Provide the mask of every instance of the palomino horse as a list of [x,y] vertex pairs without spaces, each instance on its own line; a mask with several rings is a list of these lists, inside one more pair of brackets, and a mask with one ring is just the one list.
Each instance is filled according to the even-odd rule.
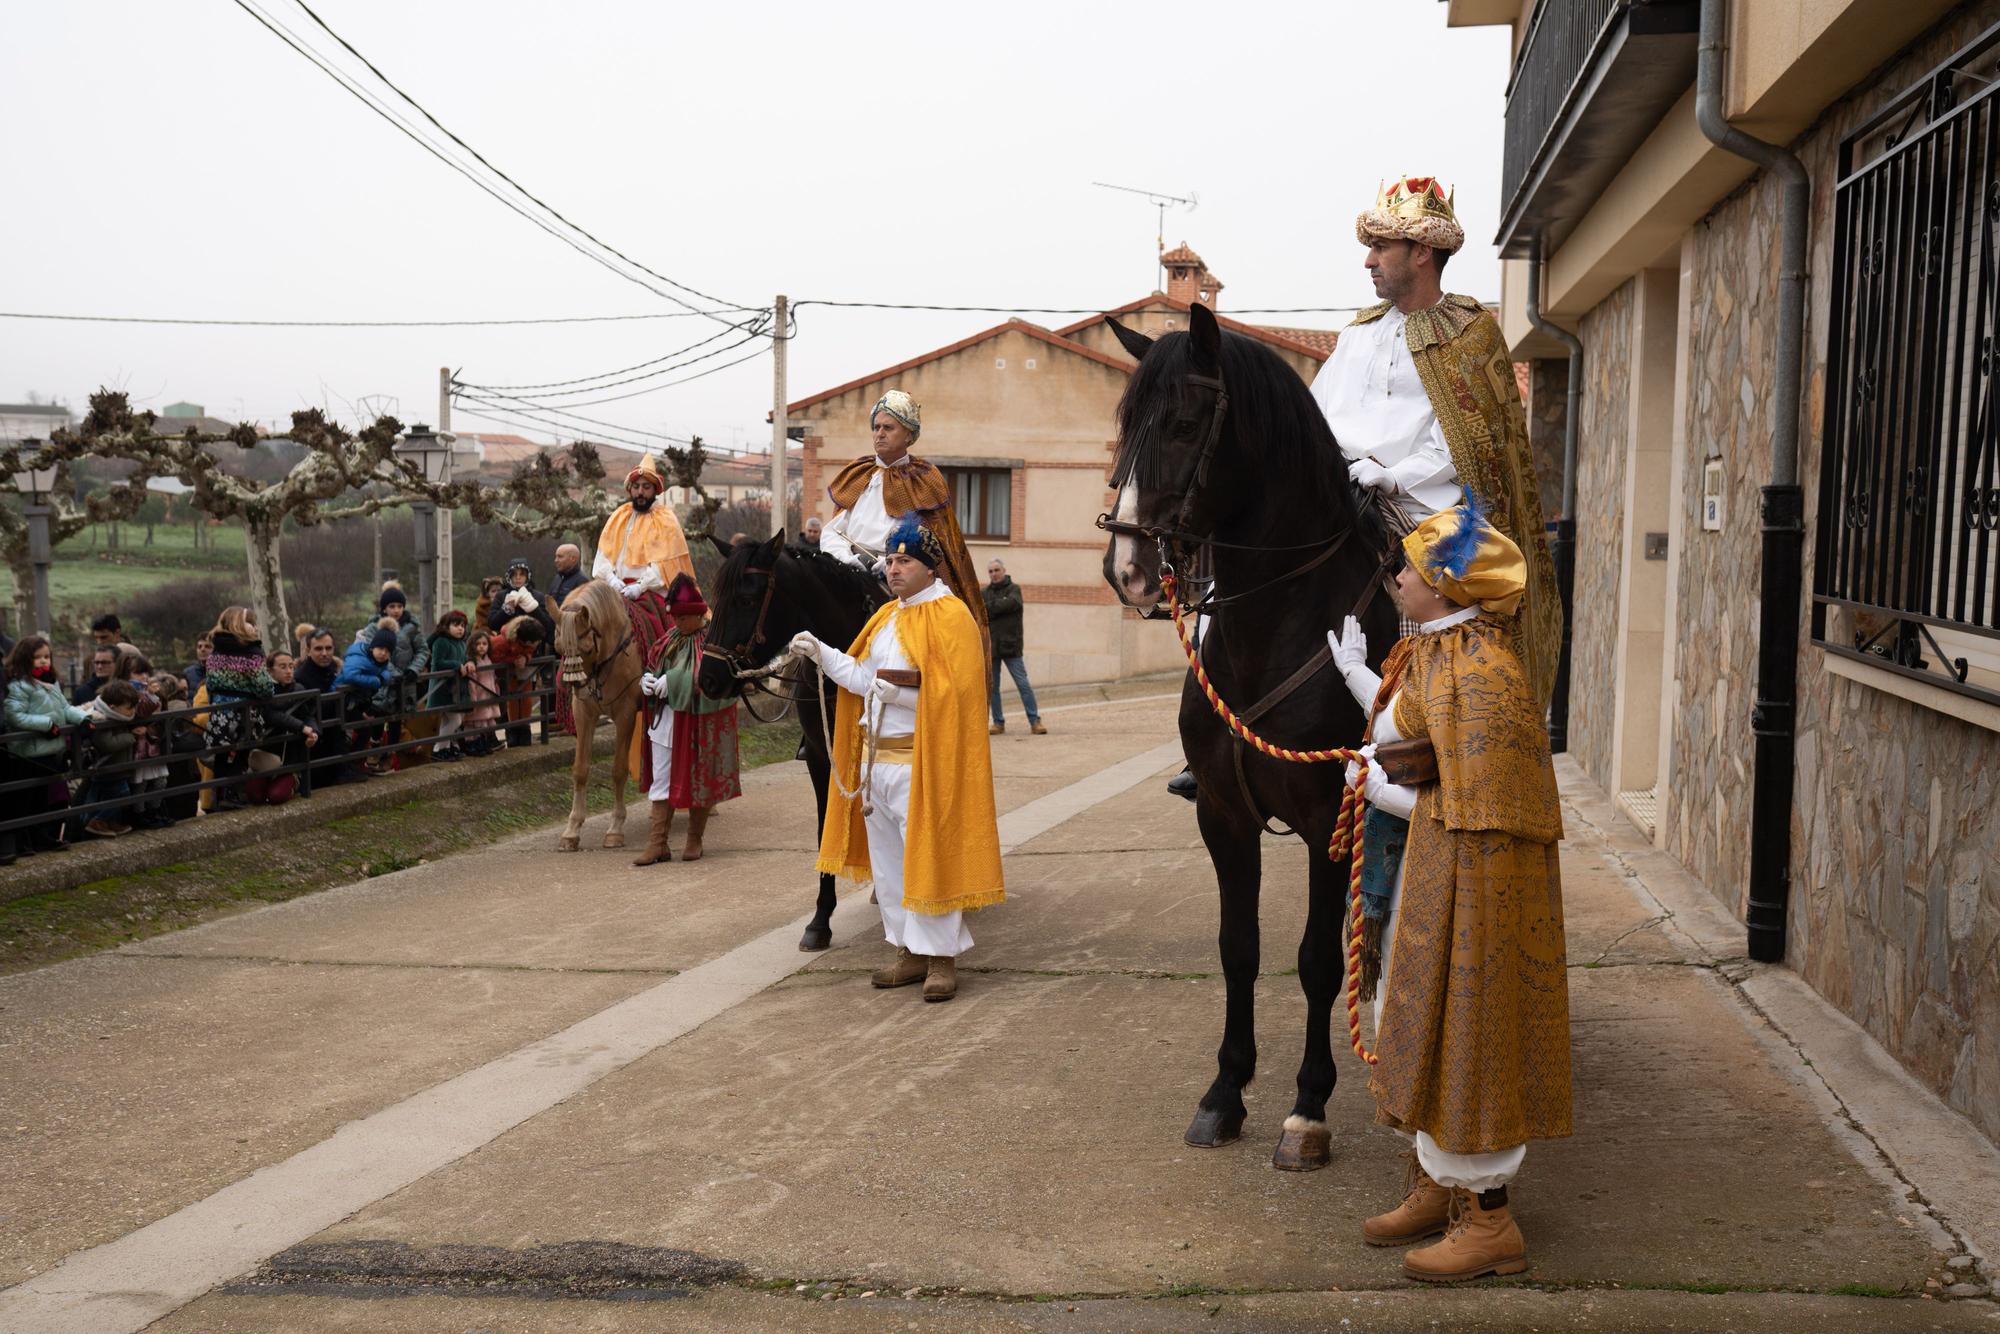
[[[712,538],[725,560],[715,579],[714,610],[698,684],[705,694],[718,699],[748,694],[752,683],[739,674],[774,658],[803,629],[843,650],[852,643],[871,614],[889,596],[877,579],[831,556],[785,548],[783,531],[768,541],[731,547]],[[785,695],[796,702],[803,732],[805,757],[815,790],[820,828],[825,818],[830,770],[823,722],[832,716],[835,689],[806,670],[797,679],[777,683]],[[836,902],[834,876],[820,873],[815,913],[799,942],[802,951],[826,950],[831,944],[830,918]]]
[[[1152,340],[1111,322],[1122,344],[1139,360],[1118,410],[1115,512],[1099,521],[1114,534],[1103,562],[1106,579],[1127,605],[1149,612],[1163,600],[1163,578],[1206,554],[1215,587],[1186,620],[1206,616],[1201,659],[1220,697],[1277,745],[1299,749],[1358,745],[1365,720],[1327,655],[1326,632],[1350,612],[1360,615],[1377,662],[1396,637],[1397,619],[1387,599],[1372,599],[1386,538],[1370,507],[1360,504],[1324,417],[1300,377],[1260,342],[1221,330],[1212,312],[1197,303],[1190,312],[1190,329]],[[1256,1058],[1253,990],[1259,967],[1260,840],[1274,816],[1303,838],[1310,852],[1307,923],[1296,961],[1307,1005],[1305,1052],[1273,1165],[1292,1170],[1316,1169],[1331,1160],[1324,1108],[1336,1084],[1330,1025],[1343,974],[1341,933],[1349,866],[1327,856],[1344,786],[1340,765],[1286,763],[1248,748],[1230,733],[1190,671],[1183,690],[1179,732],[1198,786],[1197,823],[1216,872],[1220,903],[1219,948],[1226,984],[1226,1012],[1216,1074],[1185,1136],[1189,1145],[1211,1148],[1239,1138]]]
[[576,851],[587,812],[586,793],[592,762],[592,740],[599,718],[608,711],[616,723],[612,771],[613,805],[602,847],[623,848],[626,813],[625,790],[631,766],[632,743],[640,706],[639,678],[643,673],[642,657],[622,596],[602,579],[591,579],[568,595],[560,611],[557,636],[563,682],[569,687],[577,741],[572,767],[573,801],[559,844],[560,851]]

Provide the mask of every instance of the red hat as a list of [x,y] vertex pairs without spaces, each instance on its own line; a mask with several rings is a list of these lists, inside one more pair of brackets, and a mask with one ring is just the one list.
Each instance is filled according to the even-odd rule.
[[693,579],[683,573],[677,575],[667,591],[666,597],[671,615],[706,615],[710,610]]

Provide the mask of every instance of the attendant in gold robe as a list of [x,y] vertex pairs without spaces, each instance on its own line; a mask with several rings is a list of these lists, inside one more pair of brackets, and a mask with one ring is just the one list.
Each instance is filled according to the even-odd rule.
[[1376,1001],[1378,1062],[1370,1078],[1379,1118],[1413,1140],[1409,1187],[1400,1206],[1363,1223],[1364,1241],[1399,1246],[1445,1232],[1443,1241],[1405,1256],[1407,1277],[1454,1282],[1528,1269],[1525,1241],[1507,1206],[1507,1185],[1523,1164],[1528,1140],[1568,1136],[1572,1122],[1566,960],[1557,845],[1562,833],[1558,797],[1539,706],[1508,634],[1527,585],[1527,562],[1515,544],[1465,502],[1424,521],[1405,538],[1396,596],[1405,618],[1420,624],[1390,652],[1379,681],[1351,656],[1366,645],[1351,617],[1336,653],[1351,689],[1373,701],[1369,746],[1425,739],[1436,754],[1436,779],[1407,787],[1389,783],[1371,766],[1365,792],[1371,803],[1410,822],[1384,934],[1383,977]]
[[1444,293],[1441,272],[1465,239],[1450,196],[1433,176],[1400,177],[1381,189],[1375,206],[1357,216],[1357,239],[1367,248],[1364,262],[1380,302],[1360,311],[1311,385],[1356,483],[1371,489],[1398,534],[1455,505],[1463,489],[1472,492],[1490,522],[1526,555],[1526,580],[1521,607],[1508,623],[1510,640],[1542,709],[1550,702],[1560,649],[1562,612],[1523,409],[1511,359],[1496,320],[1475,297]]
[[980,631],[968,608],[936,575],[946,555],[940,541],[910,514],[885,538],[886,575],[895,599],[877,610],[845,653],[803,631],[790,644],[793,654],[812,659],[840,689],[831,756],[836,780],[829,792],[816,869],[852,880],[873,880],[887,942],[899,950],[895,961],[871,975],[874,987],[887,988],[922,982],[925,1001],[949,1001],[956,992],[955,959],[974,944],[964,914],[1005,900],[986,724],[986,658]]

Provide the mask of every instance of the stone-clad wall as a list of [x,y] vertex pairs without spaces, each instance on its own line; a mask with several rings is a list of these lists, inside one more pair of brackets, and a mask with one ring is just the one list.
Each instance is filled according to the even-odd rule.
[[[1584,347],[1582,418],[1577,467],[1577,523],[1573,607],[1571,689],[1568,722],[1569,750],[1596,782],[1612,787],[1613,693],[1608,687],[1613,678],[1619,610],[1619,551],[1622,540],[1624,472],[1628,446],[1632,318],[1637,280],[1628,281],[1584,318],[1578,332]],[[1604,688],[1585,688],[1584,683],[1603,683]]]
[[[2000,735],[1824,671],[1822,652],[1808,643],[1809,598],[1801,614],[1800,704],[1788,960],[1813,986],[1857,1020],[1928,1086],[2000,1140]],[[1777,188],[1761,176],[1716,209],[1695,231],[1688,464],[1681,499],[1689,537],[1680,553],[1678,655],[1681,690],[1674,724],[1675,782],[1661,802],[1667,847],[1741,915],[1747,874],[1759,545],[1757,492],[1767,475],[1777,256]],[[2000,2],[1970,5],[1885,68],[1877,81],[1836,106],[1796,145],[1814,181],[1808,322],[1808,394],[1801,462],[1808,520],[1806,570],[1812,566],[1828,332],[1828,292],[1835,154],[1844,133],[2000,16]],[[1723,533],[1701,533],[1697,517],[1703,455],[1720,455],[1727,478],[1728,520]]]

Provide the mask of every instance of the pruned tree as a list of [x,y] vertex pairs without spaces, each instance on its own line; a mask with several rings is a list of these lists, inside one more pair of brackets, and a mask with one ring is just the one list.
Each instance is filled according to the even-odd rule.
[[[282,635],[289,624],[280,559],[280,536],[286,520],[305,525],[369,514],[410,500],[413,467],[393,454],[402,427],[394,418],[380,417],[357,435],[330,421],[316,408],[294,413],[289,437],[305,451],[296,463],[278,479],[261,482],[233,474],[223,465],[229,450],[253,451],[264,441],[247,422],[226,433],[205,434],[193,429],[163,435],[153,412],[133,412],[125,393],[101,390],[90,398],[89,410],[76,430],[56,432],[50,447],[65,461],[87,457],[128,458],[150,475],[174,475],[189,487],[193,506],[209,516],[239,521],[245,530],[249,602],[264,633]],[[354,494],[374,483],[385,483],[388,490],[372,495]]]
[[[498,526],[517,537],[530,539],[580,534],[592,539],[623,498],[604,486],[606,472],[596,447],[588,441],[578,441],[558,451],[539,451],[522,461],[498,488],[470,479],[444,484],[428,484],[420,478],[404,480],[408,486],[442,506],[465,509],[475,524]],[[659,452],[667,488],[682,487],[691,498],[687,526],[690,537],[707,532],[720,502],[708,494],[699,479],[707,457],[698,436],[685,448],[668,445]]]
[[[12,491],[14,474],[29,467],[57,466],[56,485],[46,502],[52,511],[48,519],[50,547],[55,547],[95,524],[115,522],[137,515],[148,502],[147,482],[160,473],[142,465],[125,477],[90,493],[79,504],[69,461],[60,448],[48,442],[30,440],[0,446],[0,487]],[[0,554],[11,574],[14,586],[15,627],[18,632],[32,623],[32,567],[29,557],[29,524],[22,511],[11,505],[0,505]]]

